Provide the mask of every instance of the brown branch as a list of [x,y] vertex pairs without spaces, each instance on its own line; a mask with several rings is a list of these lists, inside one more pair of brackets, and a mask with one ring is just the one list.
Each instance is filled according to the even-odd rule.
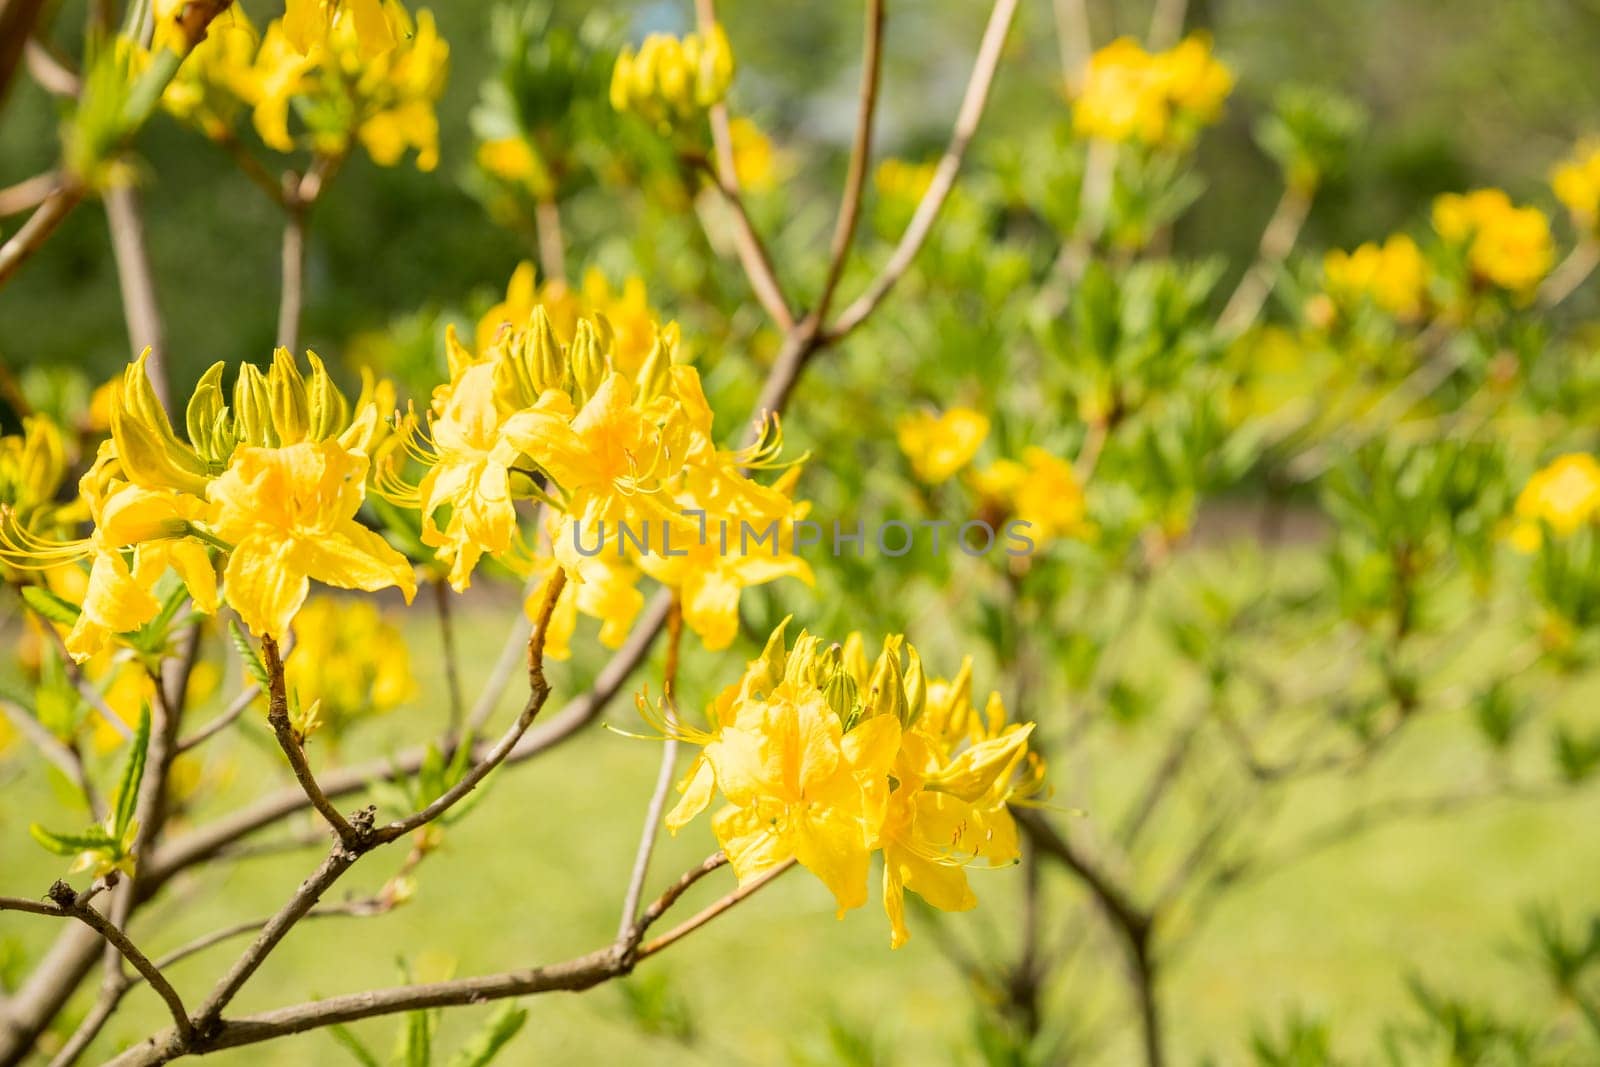
[[439,626],[440,650],[446,683],[447,707],[446,747],[452,749],[459,740],[464,710],[464,701],[450,601],[450,587],[441,575],[432,582],[436,615]]
[[467,796],[495,769],[505,762],[544,706],[550,693],[550,687],[544,673],[544,651],[551,619],[566,582],[566,572],[558,568],[551,577],[528,643],[528,667],[530,695],[518,718],[482,759],[478,760],[459,781],[432,802],[406,818],[390,823],[374,833],[373,840],[380,844],[392,841],[433,821]]
[[[227,1021],[203,1007],[189,1036],[170,1029],[143,1042],[109,1061],[116,1067],[152,1067],[184,1056],[240,1047],[312,1030],[375,1017],[423,1009],[476,1004],[499,999],[558,991],[581,991],[630,973],[639,961],[654,955],[738,904],[793,866],[791,860],[732,892],[665,935],[632,951],[628,939],[622,938],[602,948],[561,963],[482,976],[341,995]],[[719,852],[681,876],[641,915],[641,928],[662,915],[694,884],[727,862]]]
[[881,80],[885,13],[882,0],[868,0],[865,11],[865,35],[857,120],[840,207],[832,240],[826,275],[815,306],[810,315],[818,322],[824,321],[845,265],[857,229],[873,139],[873,127]]
[[1169,49],[1179,41],[1183,33],[1189,0],[1155,0],[1149,31],[1148,44],[1151,51],[1159,51]]
[[0,286],[8,281],[16,272],[44,243],[84,197],[85,189],[79,184],[69,179],[63,179],[43,200],[27,220],[0,248]]
[[866,291],[845,309],[825,334],[831,340],[837,340],[857,328],[885,298],[917,256],[953,187],[967,149],[981,119],[998,65],[1002,47],[1018,6],[1017,0],[996,0],[979,47],[973,71],[954,125],[950,142],[936,168],[934,176],[899,243],[882,271]]
[[60,177],[55,171],[47,171],[16,183],[0,190],[0,218],[18,214],[35,208],[59,185]]
[[1556,269],[1545,278],[1538,291],[1538,302],[1542,307],[1551,308],[1563,303],[1594,271],[1600,263],[1600,242],[1591,236],[1584,236]]
[[76,98],[81,90],[81,82],[78,76],[68,65],[37,38],[33,37],[27,40],[24,51],[24,59],[29,73],[36,83],[48,93],[65,98]]
[[[732,143],[728,111],[725,103],[719,102],[708,111],[713,140],[715,160],[715,186],[733,210],[735,221],[735,245],[738,256],[757,298],[773,321],[786,333],[793,329],[794,319],[771,261],[752,224],[744,207]],[[716,20],[714,0],[695,0],[697,27],[702,34],[709,33]]]
[[177,1032],[186,1035],[190,1034],[190,1023],[182,1000],[162,973],[119,927],[91,905],[92,900],[109,882],[98,883],[84,894],[78,894],[66,883],[58,881],[50,888],[49,903],[0,896],[0,910],[12,910],[41,915],[76,919],[101,937],[135,968],[161,997],[171,1012]]
[[333,804],[313,773],[306,759],[302,742],[290,719],[283,663],[276,640],[268,634],[261,638],[262,657],[269,679],[269,703],[268,722],[306,798],[328,823],[344,846],[353,849],[361,844],[361,835]]

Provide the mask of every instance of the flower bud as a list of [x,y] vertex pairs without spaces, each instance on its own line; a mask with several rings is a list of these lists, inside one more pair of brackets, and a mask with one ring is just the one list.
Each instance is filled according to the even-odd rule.
[[677,341],[676,324],[671,324],[665,329],[658,329],[655,333],[653,344],[640,369],[636,381],[638,400],[642,405],[668,392],[671,386],[671,369]]
[[312,368],[308,392],[309,423],[308,436],[310,441],[319,441],[336,436],[344,430],[350,418],[349,404],[328,373],[324,364],[316,354],[308,350],[307,356]]
[[274,350],[273,363],[268,373],[268,380],[272,421],[282,443],[288,445],[306,440],[309,427],[309,400],[305,381],[295,365],[294,358],[286,348],[280,347]]
[[251,363],[242,363],[235,383],[233,407],[237,432],[240,442],[256,447],[277,447],[281,443],[273,423],[269,383],[258,367]]
[[598,390],[606,375],[606,363],[599,339],[593,326],[586,320],[580,320],[568,353],[571,368],[575,402],[581,406]]

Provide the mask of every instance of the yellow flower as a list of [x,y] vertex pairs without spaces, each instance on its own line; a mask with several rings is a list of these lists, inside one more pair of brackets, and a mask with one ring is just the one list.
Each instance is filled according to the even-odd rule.
[[631,47],[624,47],[617,57],[610,88],[610,102],[616,111],[632,111],[667,133],[676,124],[694,121],[724,98],[733,76],[734,59],[722,26],[715,23],[706,37],[692,33],[680,38],[659,34],[648,35],[636,54]]
[[307,56],[316,48],[327,44],[337,30],[347,27],[355,39],[362,56],[371,59],[395,47],[396,35],[382,0],[286,0],[283,22],[285,36],[298,52]]
[[1088,528],[1083,488],[1071,464],[1038,447],[1030,446],[1023,451],[1022,462],[1003,459],[972,475],[973,486],[989,507],[1028,525],[1026,535],[1040,545],[1056,537],[1082,535]]
[[1532,476],[1516,500],[1511,538],[1517,548],[1524,551],[1535,551],[1541,542],[1544,527],[1558,538],[1569,537],[1600,516],[1600,463],[1588,453],[1571,453],[1560,456]]
[[1428,278],[1426,262],[1416,244],[1408,235],[1395,234],[1381,244],[1365,243],[1349,253],[1341,250],[1329,251],[1324,260],[1324,272],[1330,293],[1348,298],[1367,296],[1379,307],[1403,319],[1414,319],[1421,314]]
[[524,187],[536,198],[544,199],[554,196],[554,179],[538,153],[524,136],[514,135],[485,141],[478,146],[476,158],[479,166],[489,174],[504,182]]
[[407,646],[399,630],[384,620],[376,605],[367,600],[321,596],[310,598],[294,620],[295,645],[285,664],[286,685],[306,708],[316,703],[320,719],[336,737],[358,718],[387,713],[413,697],[416,689]]
[[243,447],[237,450],[227,471],[209,486],[209,498],[214,506],[213,528],[218,536],[232,545],[224,578],[225,598],[255,634],[283,637],[305,599],[311,577],[337,587],[370,590],[398,585],[409,602],[415,592],[415,578],[410,564],[378,535],[354,520],[364,498],[367,458],[330,439],[275,448]]
[[[290,7],[293,17],[269,24],[250,68],[235,78],[253,109],[254,125],[266,146],[285,153],[299,146],[287,123],[291,106],[306,124],[305,146],[330,158],[344,155],[355,138],[378,165],[393,166],[412,148],[420,170],[431,171],[438,163],[438,125],[434,107],[443,90],[448,66],[448,45],[440,38],[431,12],[421,9],[414,20],[397,1],[380,5],[377,0],[309,0]],[[384,44],[379,25],[390,35]]]
[[1554,262],[1554,251],[1548,220],[1536,207],[1515,207],[1505,192],[1497,189],[1483,189],[1464,194],[1443,194],[1433,202],[1433,226],[1446,242],[1467,248],[1468,264],[1476,276],[1512,293],[1527,294],[1545,277]]
[[1600,142],[1591,141],[1580,144],[1572,157],[1555,168],[1551,177],[1551,185],[1556,196],[1567,208],[1576,224],[1585,231],[1592,231],[1600,221]]
[[742,884],[792,858],[814,872],[833,893],[841,913],[864,902],[869,855],[880,848],[884,858],[884,902],[894,948],[906,941],[903,894],[908,888],[942,910],[963,910],[977,903],[965,875],[969,865],[1000,866],[1016,862],[1019,843],[1008,805],[1025,800],[1042,787],[1043,764],[1027,747],[1033,724],[1010,724],[996,694],[980,717],[970,705],[970,662],[954,683],[925,680],[918,653],[899,636],[888,637],[877,661],[869,666],[858,634],[831,648],[804,632],[788,648],[783,624],[773,633],[762,653],[708,710],[709,731],[666,721],[641,700],[641,710],[662,728],[703,749],[677,788],[683,797],[665,821],[674,833],[708,806],[719,791],[728,803],[713,816],[713,828]]
[[239,5],[233,4],[211,23],[205,39],[194,48],[164,92],[162,106],[176,118],[197,128],[208,137],[220,139],[230,134],[241,111],[252,94],[249,73],[259,45],[259,34]]
[[1167,52],[1149,54],[1132,38],[1123,37],[1093,53],[1073,107],[1074,128],[1080,135],[1116,142],[1137,142],[1149,145],[1181,145],[1188,142],[1199,127],[1216,121],[1234,80],[1230,71],[1212,56],[1209,39],[1194,35]]
[[966,408],[952,408],[937,416],[924,410],[902,417],[897,423],[896,430],[899,446],[909,460],[918,479],[931,485],[943,483],[967,465],[987,438],[990,426],[988,418],[979,412]]

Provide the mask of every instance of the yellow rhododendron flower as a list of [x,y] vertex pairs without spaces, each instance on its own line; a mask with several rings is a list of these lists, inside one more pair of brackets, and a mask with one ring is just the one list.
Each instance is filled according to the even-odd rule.
[[1554,250],[1548,220],[1538,208],[1515,206],[1505,192],[1497,189],[1483,189],[1464,194],[1443,194],[1433,204],[1433,227],[1446,241],[1466,248],[1468,261],[1474,275],[1508,291],[1527,295],[1546,276],[1554,262]]
[[779,171],[779,154],[770,140],[755,122],[741,115],[730,120],[729,132],[734,158],[736,178],[743,189],[758,193],[770,190],[777,184]]
[[1215,122],[1234,83],[1230,70],[1212,56],[1209,38],[1192,35],[1167,52],[1149,54],[1133,38],[1119,38],[1092,55],[1073,105],[1074,128],[1080,135],[1116,142],[1132,141],[1150,145],[1181,145],[1187,143],[1200,126]]
[[336,737],[358,718],[388,713],[414,696],[417,688],[411,669],[409,650],[400,631],[384,619],[376,605],[361,599],[321,596],[310,598],[294,619],[295,645],[285,663],[286,684],[303,706],[317,705],[319,718]]
[[986,439],[990,426],[988,418],[980,412],[966,408],[952,408],[937,416],[924,410],[903,417],[897,422],[896,431],[899,446],[910,462],[914,473],[920,481],[932,485],[943,483],[968,464]]
[[1368,242],[1349,252],[1339,250],[1329,251],[1324,260],[1324,272],[1329,291],[1336,296],[1370,298],[1377,306],[1403,319],[1413,319],[1421,314],[1428,279],[1427,264],[1415,242],[1403,233],[1390,236],[1382,245]]
[[742,884],[794,858],[818,876],[834,895],[840,914],[865,902],[870,854],[882,850],[884,904],[894,948],[906,942],[903,895],[907,888],[942,910],[965,910],[977,903],[965,873],[971,865],[1000,866],[1017,862],[1018,836],[1008,808],[1042,789],[1044,764],[1027,748],[1033,725],[1010,723],[996,694],[980,717],[970,702],[970,661],[952,683],[926,679],[918,652],[898,636],[888,637],[876,662],[867,661],[859,635],[831,648],[803,632],[788,646],[784,624],[772,634],[762,654],[709,707],[707,731],[669,721],[641,700],[641,709],[663,729],[703,749],[677,787],[682,797],[665,822],[674,833],[709,806],[718,792],[728,802],[713,815],[712,827]]
[[229,469],[209,486],[209,498],[216,509],[212,524],[217,536],[232,544],[224,577],[224,596],[254,634],[282,637],[307,596],[310,578],[342,588],[374,590],[397,585],[409,603],[417,588],[411,565],[380,536],[354,520],[364,497],[367,458],[332,439],[273,448],[243,447],[236,452]]
[[1557,538],[1569,537],[1600,516],[1600,461],[1588,453],[1571,453],[1560,456],[1532,476],[1516,500],[1511,538],[1514,545],[1522,551],[1535,551],[1541,543],[1543,530],[1547,528]]
[[1551,176],[1551,184],[1554,193],[1571,214],[1575,223],[1584,230],[1593,230],[1600,221],[1600,142],[1588,141],[1579,145],[1573,157],[1556,167]]

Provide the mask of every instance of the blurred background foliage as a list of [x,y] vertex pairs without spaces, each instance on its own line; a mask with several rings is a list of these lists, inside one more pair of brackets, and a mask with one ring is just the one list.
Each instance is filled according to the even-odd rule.
[[[1210,30],[1240,80],[1223,123],[1202,142],[1199,170],[1209,178],[1200,203],[1180,222],[1174,247],[1227,255],[1233,275],[1242,272],[1274,201],[1278,170],[1251,135],[1284,82],[1305,82],[1339,90],[1366,105],[1372,118],[1344,173],[1322,190],[1308,222],[1308,245],[1348,247],[1393,229],[1433,193],[1498,183],[1519,199],[1541,186],[1549,168],[1600,112],[1600,90],[1589,61],[1600,47],[1600,8],[1589,0],[1478,0],[1446,5],[1424,0],[1212,0],[1194,5],[1189,25]],[[353,159],[319,206],[310,247],[305,343],[337,362],[354,337],[422,307],[458,306],[501,287],[514,264],[534,253],[527,233],[489,225],[472,194],[473,110],[494,64],[488,0],[454,0],[434,12],[451,50],[451,76],[439,109],[442,163],[432,174]],[[219,149],[164,117],[140,141],[150,171],[145,207],[149,243],[166,321],[174,386],[182,389],[215,359],[267,359],[274,335],[280,216]],[[786,202],[798,240],[825,243],[828,211],[851,133],[859,47],[859,14],[851,4],[743,0],[719,12],[737,46],[742,73],[731,102],[796,157]],[[81,366],[97,383],[125,362],[127,348],[103,213],[88,210],[73,217],[15,283],[0,291],[0,358],[11,368]],[[932,156],[946,136],[984,12],[932,0],[906,0],[892,9],[878,155]],[[978,149],[1063,121],[1066,111],[1050,6],[1023,5]],[[22,78],[0,122],[0,187],[51,167],[56,155],[55,102]],[[617,281],[630,265],[610,192],[595,192],[568,207],[569,264],[604,261]],[[632,40],[652,30],[681,31],[693,22],[689,4],[617,0],[603,9]],[[1093,4],[1096,41],[1145,29],[1145,4]],[[555,0],[557,20],[575,25],[591,12],[587,3]],[[70,54],[76,17],[61,17],[57,34]],[[652,301],[665,315],[679,314],[668,294],[652,292]],[[656,236],[685,242],[687,233],[657,230]],[[653,254],[664,261],[674,253],[670,243]]]

